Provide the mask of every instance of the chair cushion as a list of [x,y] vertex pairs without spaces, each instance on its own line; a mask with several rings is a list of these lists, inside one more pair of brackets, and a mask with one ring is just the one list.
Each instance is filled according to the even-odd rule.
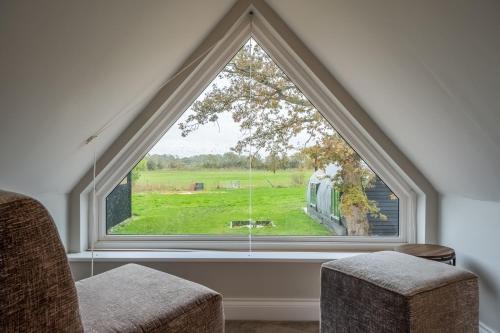
[[468,271],[457,268],[453,266],[392,251],[382,251],[374,253],[350,257],[329,262],[322,265],[323,268],[338,271],[343,273],[369,282],[380,287],[397,293],[402,295],[409,296],[452,283],[464,280],[475,279],[476,275]]
[[155,332],[201,332],[223,332],[223,326],[224,322],[221,295],[206,287],[159,271],[135,264],[128,264],[76,283],[84,332],[121,332],[126,333],[139,332],[144,333]]

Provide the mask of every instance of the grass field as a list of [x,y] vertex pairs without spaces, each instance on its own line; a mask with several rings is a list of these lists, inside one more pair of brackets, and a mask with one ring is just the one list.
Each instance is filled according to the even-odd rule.
[[[132,218],[112,228],[109,233],[122,234],[177,235],[181,234],[238,235],[248,235],[247,227],[231,228],[231,221],[249,219],[249,201],[250,183],[248,170],[158,170],[143,172],[137,182],[133,185],[132,206]],[[252,220],[271,220],[274,226],[270,227],[254,228],[251,234],[260,235],[331,235],[326,228],[314,221],[304,213],[306,188],[311,171],[286,170],[273,173],[268,171],[254,170],[252,174]],[[193,191],[196,182],[204,184],[204,191]]]

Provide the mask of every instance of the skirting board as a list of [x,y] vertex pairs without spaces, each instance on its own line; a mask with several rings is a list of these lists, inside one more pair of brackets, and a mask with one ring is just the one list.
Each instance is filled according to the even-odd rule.
[[[259,320],[266,321],[270,320],[275,321],[319,321],[320,315],[320,304],[318,299],[299,299],[279,298],[275,299],[263,298],[225,298],[223,302],[225,315],[226,320]],[[479,324],[479,333],[498,333],[481,322]]]
[[266,321],[270,320],[275,321],[319,321],[320,315],[320,304],[318,299],[301,299],[279,298],[272,299],[266,298],[226,298],[223,300],[224,306],[225,318],[228,320],[259,320]]
[[490,328],[481,322],[479,324],[479,333],[497,333],[496,331]]

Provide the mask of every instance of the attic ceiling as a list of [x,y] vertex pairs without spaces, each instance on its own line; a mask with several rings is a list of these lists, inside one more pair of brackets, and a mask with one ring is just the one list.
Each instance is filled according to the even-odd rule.
[[0,124],[0,187],[34,194],[48,192],[67,193],[91,166],[94,147],[84,146],[84,141],[117,113],[125,109],[127,113],[95,141],[97,156],[111,143],[156,92],[165,80],[171,76],[234,2],[230,0],[211,1],[209,7],[206,0],[155,1],[115,0],[68,1],[64,0],[34,1],[0,1],[0,74],[1,80],[0,97],[2,114]]
[[[68,193],[92,163],[92,148],[83,145],[84,140],[124,108],[130,111],[95,142],[98,155],[108,146],[193,50],[233,4],[234,0],[118,1],[51,1],[42,2],[0,1],[0,187],[27,193]],[[358,101],[385,132],[442,193],[487,200],[500,201],[500,58],[500,4],[495,1],[395,1],[267,0],[273,8]]]

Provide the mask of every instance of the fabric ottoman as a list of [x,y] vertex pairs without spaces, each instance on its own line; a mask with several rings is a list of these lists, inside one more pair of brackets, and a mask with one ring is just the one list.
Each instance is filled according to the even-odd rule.
[[442,332],[478,332],[478,279],[473,273],[445,264],[391,251],[383,251],[370,254],[354,256],[322,264],[321,277],[321,333],[336,332],[364,333],[371,332],[392,332],[396,333],[412,332],[417,333]]
[[206,287],[165,273],[142,266],[133,264],[128,264],[81,281],[76,282],[81,318],[84,332],[101,333],[111,332],[130,333],[224,333],[224,322],[221,295]]

